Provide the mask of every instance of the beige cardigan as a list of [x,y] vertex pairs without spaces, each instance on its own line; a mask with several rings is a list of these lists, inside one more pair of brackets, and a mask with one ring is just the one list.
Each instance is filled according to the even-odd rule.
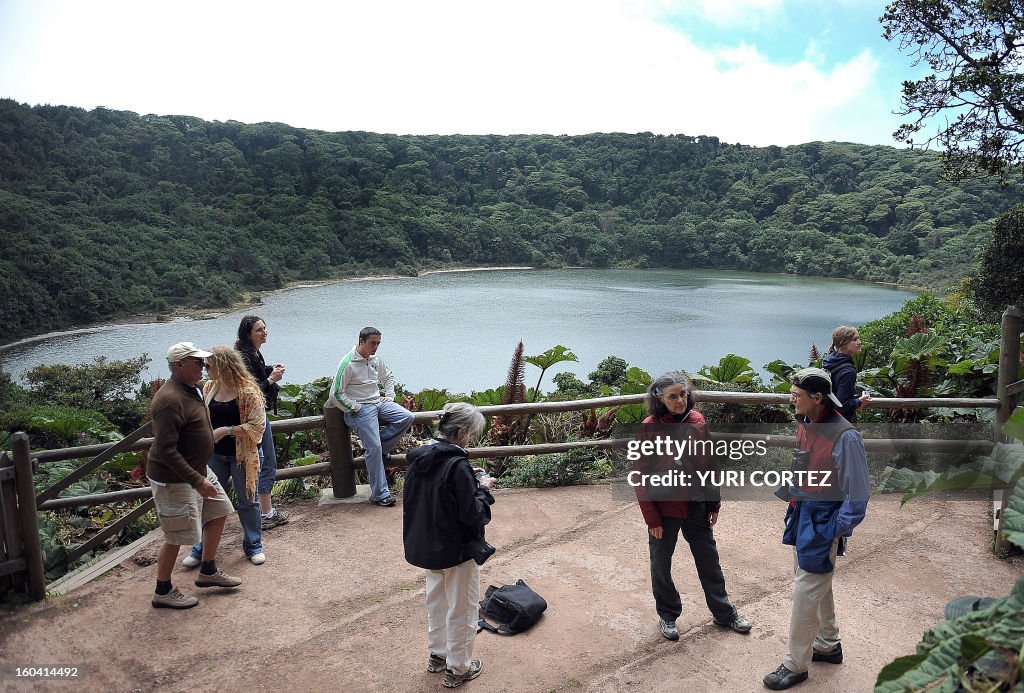
[[[247,496],[255,498],[260,467],[259,446],[263,438],[266,422],[266,415],[263,396],[259,388],[246,388],[239,391],[237,397],[241,423],[240,427],[245,431],[246,435],[241,437],[235,437],[235,455],[237,463],[243,467],[245,474]],[[219,381],[211,380],[204,383],[203,398],[208,409],[221,385]]]

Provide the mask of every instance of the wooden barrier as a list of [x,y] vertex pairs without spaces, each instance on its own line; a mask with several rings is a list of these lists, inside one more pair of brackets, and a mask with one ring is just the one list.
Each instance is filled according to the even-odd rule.
[[[15,455],[0,453],[0,555],[0,590],[27,582],[29,594],[41,599],[44,590],[41,552],[35,513],[119,502],[145,501],[100,533],[68,553],[72,561],[96,547],[152,508],[151,491],[146,487],[66,498],[57,497],[62,490],[91,473],[120,452],[147,450],[152,442],[148,423],[117,443],[82,446],[29,453],[27,435],[15,434]],[[996,436],[1016,406],[1017,395],[1024,391],[1024,380],[1016,380],[1020,354],[1021,312],[1011,305],[1003,315],[1001,350],[996,398],[872,398],[873,409],[912,409],[937,408],[968,409],[987,408],[996,410]],[[355,470],[365,468],[365,460],[352,454],[351,435],[340,410],[327,407],[323,415],[273,421],[275,435],[310,430],[324,429],[330,461],[279,470],[277,477],[282,480],[330,474],[335,497],[349,497],[355,494]],[[479,407],[486,418],[590,410],[643,403],[644,395],[638,394],[559,402],[555,401]],[[988,440],[893,439],[865,439],[867,452],[908,452],[988,455],[995,442]],[[558,453],[580,448],[614,449],[627,446],[629,439],[606,439],[529,445],[471,448],[468,457],[478,459]],[[17,516],[14,520],[13,484],[4,484],[18,476],[18,498],[25,489],[32,491],[32,464],[88,457],[93,458],[61,481],[31,498],[31,504],[19,501]],[[720,404],[784,406],[789,404],[789,394],[703,391],[696,392],[696,401]],[[765,440],[770,447],[794,447],[795,436],[774,435]],[[430,424],[440,418],[441,411],[414,412],[414,424]],[[996,547],[1000,548],[1001,511],[1007,499],[996,499]],[[748,434],[712,433],[724,440],[755,438]],[[400,468],[407,467],[405,455],[394,455],[389,464]],[[27,474],[13,470],[27,469]]]

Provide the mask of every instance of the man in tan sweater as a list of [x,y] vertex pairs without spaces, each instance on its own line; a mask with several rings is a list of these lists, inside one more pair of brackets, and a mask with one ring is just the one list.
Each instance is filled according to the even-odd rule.
[[146,466],[160,524],[165,536],[157,561],[157,585],[152,601],[152,607],[182,609],[194,607],[199,599],[182,593],[171,585],[171,573],[181,545],[192,545],[203,539],[202,563],[194,584],[200,587],[237,587],[242,581],[216,569],[215,556],[227,517],[233,510],[231,503],[214,474],[206,468],[213,451],[214,441],[208,411],[196,386],[201,380],[206,357],[212,355],[189,342],[181,342],[169,348],[167,358],[171,375],[154,397],[151,405],[153,438]]

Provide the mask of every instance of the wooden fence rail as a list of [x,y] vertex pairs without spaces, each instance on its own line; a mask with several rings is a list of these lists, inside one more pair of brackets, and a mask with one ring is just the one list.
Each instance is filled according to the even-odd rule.
[[[13,453],[0,452],[0,588],[27,585],[27,592],[37,600],[46,593],[36,511],[55,511],[109,503],[145,501],[106,528],[67,554],[71,562],[106,541],[152,508],[151,490],[147,487],[65,498],[57,497],[66,488],[96,470],[119,453],[146,450],[151,444],[149,423],[116,443],[29,452],[27,435],[18,432],[13,438]],[[997,394],[995,398],[873,398],[872,407],[883,409],[996,409],[995,440],[1000,440],[1001,428],[1016,406],[1017,396],[1024,391],[1024,380],[1016,380],[1020,353],[1021,312],[1011,305],[1003,315]],[[278,470],[280,481],[330,473],[337,498],[355,495],[355,469],[365,468],[365,459],[352,456],[350,434],[339,409],[325,409],[324,415],[273,421],[275,435],[320,429],[326,432],[330,461]],[[569,401],[486,406],[480,408],[486,418],[590,410],[643,403],[642,394]],[[864,440],[867,452],[913,452],[988,455],[994,446],[993,440],[869,439]],[[611,449],[625,447],[630,439],[608,439],[469,449],[469,458],[477,459],[558,453],[580,448]],[[695,394],[698,402],[741,405],[788,405],[789,394],[701,391]],[[92,458],[65,478],[35,496],[33,485],[33,464],[81,458]],[[781,435],[761,436],[733,433],[712,433],[720,439],[760,439],[775,447],[794,447],[795,436]],[[996,550],[1002,548],[1001,514],[1006,504],[1006,496],[995,498]],[[414,424],[430,424],[440,417],[441,411],[414,412]],[[390,461],[393,466],[406,467],[405,455],[394,455]]]
[[[993,441],[987,440],[910,439],[865,439],[867,452],[891,453],[906,452],[987,455],[992,451]],[[487,406],[479,407],[486,417],[590,410],[626,404],[642,404],[643,394],[569,401]],[[625,447],[630,439],[601,439],[570,442],[472,448],[468,451],[471,460],[560,453],[579,448],[611,449]],[[147,486],[111,492],[54,499],[50,493],[38,505],[39,511],[50,511],[148,499],[152,494]],[[991,408],[998,405],[998,399],[936,398],[875,398],[871,404],[890,409],[928,408],[957,402],[956,408]],[[736,404],[788,404],[789,396],[784,394],[725,392],[698,392],[697,401]],[[283,480],[337,473],[339,464],[332,450],[331,461],[280,469],[276,478]],[[275,435],[308,430],[325,429],[325,415],[273,421]],[[750,434],[713,432],[713,437],[725,440],[762,439],[771,447],[792,448],[796,443],[795,436],[781,435],[757,436]],[[49,460],[67,459],[60,454],[95,453],[109,459],[108,451],[120,444],[102,444],[47,451]],[[441,410],[414,412],[414,425],[434,423],[440,416]],[[365,469],[365,459],[351,456],[351,463],[340,472],[346,477],[356,470]],[[151,442],[151,438],[140,438],[120,450],[145,449]],[[397,454],[391,458],[391,466],[402,468],[406,467],[405,455]],[[349,494],[337,497],[349,497],[355,494],[354,479]],[[347,441],[348,430],[340,431],[341,439]],[[79,468],[96,467],[92,461]]]

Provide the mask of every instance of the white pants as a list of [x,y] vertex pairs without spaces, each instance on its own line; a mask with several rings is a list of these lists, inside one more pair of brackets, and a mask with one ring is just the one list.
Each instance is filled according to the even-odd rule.
[[[807,671],[812,660],[813,648],[826,653],[833,651],[839,643],[839,629],[835,614],[832,585],[834,571],[827,573],[811,573],[800,569],[794,549],[794,591],[789,636],[789,653],[783,658],[783,664],[791,671],[799,673]],[[829,559],[835,567],[838,544],[837,538],[832,544],[829,554]]]
[[428,646],[430,653],[446,659],[446,666],[456,674],[463,674],[469,669],[474,640],[478,629],[479,581],[480,566],[471,559],[457,566],[442,570],[426,570],[426,600],[428,616]]

